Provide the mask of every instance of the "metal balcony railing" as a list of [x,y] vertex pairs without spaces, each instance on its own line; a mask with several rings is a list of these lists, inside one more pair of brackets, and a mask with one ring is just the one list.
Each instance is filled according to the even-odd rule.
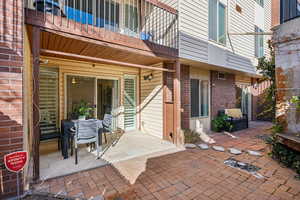
[[59,16],[70,21],[72,20],[81,24],[80,28],[83,29],[88,30],[87,26],[102,28],[136,38],[172,48],[178,49],[178,15],[176,10],[156,0],[26,0],[26,8],[35,10],[37,12],[42,12],[46,15]]
[[297,18],[295,17],[300,17],[300,0],[281,0],[280,3],[280,22],[283,23],[292,19]]

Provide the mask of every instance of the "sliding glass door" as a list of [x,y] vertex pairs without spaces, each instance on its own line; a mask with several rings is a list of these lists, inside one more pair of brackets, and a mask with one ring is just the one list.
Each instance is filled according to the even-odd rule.
[[66,111],[68,119],[78,119],[79,115],[78,113],[78,109],[83,106],[87,106],[91,108],[88,116],[86,116],[87,119],[92,118],[96,118],[102,120],[105,114],[112,115],[112,130],[116,130],[118,126],[119,106],[119,81],[110,79],[102,79],[94,77],[73,75],[67,75],[66,78],[67,87],[66,92],[67,96],[66,103]]
[[117,80],[98,79],[97,82],[97,118],[99,119],[103,119],[105,114],[109,114],[112,115],[112,130],[116,130],[117,129],[118,119],[119,101],[118,84],[118,80]]
[[95,116],[94,108],[96,104],[95,101],[95,96],[96,92],[95,89],[95,85],[96,79],[93,77],[83,76],[67,75],[67,104],[66,102],[67,118],[70,119],[77,119],[80,115],[80,113],[79,108],[87,106],[91,108],[89,114],[85,117],[88,118],[94,118]]

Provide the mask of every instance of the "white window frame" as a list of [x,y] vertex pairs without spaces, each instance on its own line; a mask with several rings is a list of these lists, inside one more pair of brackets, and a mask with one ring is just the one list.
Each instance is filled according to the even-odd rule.
[[[260,58],[264,56],[265,56],[264,49],[265,49],[264,40],[265,42],[264,37],[263,35],[255,35],[254,51],[254,54],[256,58]],[[263,47],[262,45],[263,52],[262,50],[262,55],[258,55],[260,54],[259,42],[260,44],[260,37],[261,37],[263,41]],[[262,33],[265,31],[263,30],[257,26],[255,26],[255,32],[258,33]]]
[[[217,40],[215,40],[211,38],[210,39],[210,35],[209,33],[210,29],[208,27],[208,40],[219,44],[225,46],[226,46],[227,42],[227,19],[228,21],[227,16],[227,5],[223,4],[225,3],[220,2],[220,0],[217,0],[217,13],[216,11],[217,19],[217,25],[216,29],[217,33]],[[225,18],[224,24],[225,28],[224,32],[225,30],[225,42],[223,43],[222,44],[219,40],[219,22],[220,24],[219,17],[219,6],[220,4],[224,6],[225,10],[225,16],[224,20]],[[210,13],[209,13],[208,14],[208,25],[210,22],[209,17]],[[208,13],[209,11],[209,10],[208,8]]]
[[[197,80],[199,81],[198,85],[199,83],[199,92],[198,90],[199,98],[199,112],[198,116],[192,116],[192,112],[190,115],[191,118],[208,118],[210,114],[210,84],[209,80],[202,79],[198,78],[191,78],[191,80]],[[207,104],[208,108],[207,115],[203,115],[201,114],[202,108],[202,100],[201,96],[202,92],[202,82],[207,82],[208,86],[207,96],[208,106]],[[192,103],[190,106],[190,109],[192,109]],[[190,86],[192,82],[190,80]],[[191,96],[192,94],[192,90],[190,95]]]

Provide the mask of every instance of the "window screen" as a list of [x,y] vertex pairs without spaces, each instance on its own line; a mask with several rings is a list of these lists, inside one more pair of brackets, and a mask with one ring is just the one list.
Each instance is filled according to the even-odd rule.
[[221,4],[218,0],[210,0],[209,3],[209,39],[224,44],[226,44],[226,9],[225,5]]
[[208,81],[201,81],[201,116],[208,116],[209,102],[209,86]]
[[198,117],[199,115],[199,80],[195,79],[191,79],[191,116],[194,117]]

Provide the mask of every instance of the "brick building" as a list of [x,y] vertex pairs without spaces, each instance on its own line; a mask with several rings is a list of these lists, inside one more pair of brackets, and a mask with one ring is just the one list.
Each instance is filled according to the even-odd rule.
[[[299,118],[296,107],[291,103],[290,99],[294,96],[300,96],[300,61],[299,57],[300,39],[300,2],[296,0],[288,0],[286,1],[280,1],[280,11],[280,15],[274,15],[275,25],[278,25],[273,28],[274,33],[273,38],[273,44],[275,48],[276,68],[277,90],[277,118],[282,125],[284,125],[286,132],[295,134],[299,132],[300,129]],[[278,10],[279,8],[275,6],[275,9]]]
[[[270,16],[271,1],[249,1],[250,6],[242,1],[238,2],[221,0],[211,1],[201,0],[197,1],[153,0],[111,2],[114,0],[104,1],[86,1],[99,3],[97,10],[94,4],[79,6],[68,1],[1,0],[0,5],[0,32],[0,89],[1,95],[0,114],[0,160],[3,164],[3,156],[11,151],[28,150],[30,159],[22,177],[21,190],[27,189],[30,182],[40,180],[50,173],[43,162],[51,155],[40,150],[49,148],[56,157],[47,164],[57,167],[62,162],[58,171],[64,167],[64,161],[56,143],[62,140],[60,130],[63,120],[74,120],[75,108],[82,99],[92,105],[94,109],[87,117],[101,119],[108,113],[112,118],[112,131],[135,131],[142,132],[177,145],[185,143],[181,129],[189,129],[209,132],[212,120],[221,109],[240,107],[251,119],[255,119],[255,97],[261,93],[253,93],[259,75],[256,71],[257,58],[269,54],[266,43],[269,37],[260,37],[237,35],[246,32],[258,32],[269,31],[271,20]],[[0,199],[16,195],[16,175],[7,171],[2,164],[1,169]],[[77,165],[68,165],[69,170]],[[217,15],[221,15],[219,19],[213,18]]]
[[[23,9],[24,8],[23,1],[15,0],[4,0],[0,2],[0,14],[1,18],[0,37],[0,97],[1,101],[0,106],[0,156],[1,170],[0,168],[1,177],[0,198],[6,197],[15,194],[16,190],[16,174],[7,171],[3,165],[3,156],[9,152],[22,150],[26,139],[23,131],[24,125],[24,120],[23,101],[24,103],[23,92],[24,85],[23,78],[24,69],[23,54],[24,54],[23,43],[24,14]],[[23,185],[24,180],[23,178],[20,185]]]

